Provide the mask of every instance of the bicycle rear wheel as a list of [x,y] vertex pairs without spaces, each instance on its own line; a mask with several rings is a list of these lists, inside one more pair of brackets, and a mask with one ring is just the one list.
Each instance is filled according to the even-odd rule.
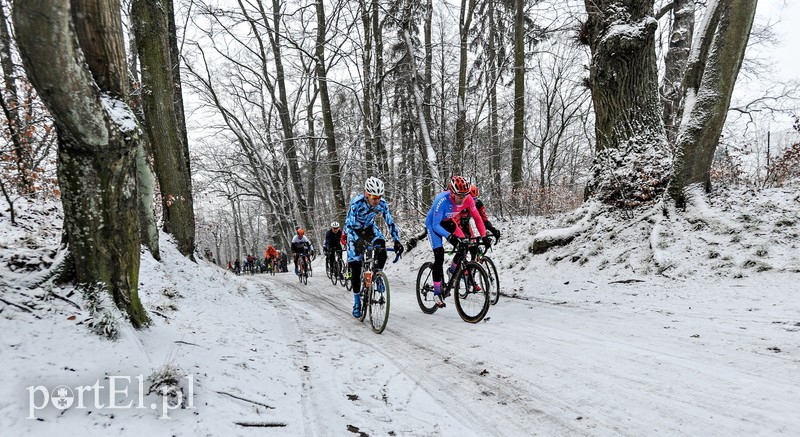
[[361,314],[359,318],[358,317],[359,321],[363,322],[367,315],[369,308],[370,290],[364,287],[362,281],[362,287],[360,293],[361,299],[360,297]]
[[481,260],[481,264],[484,268],[488,276],[490,284],[489,294],[490,300],[490,305],[495,305],[499,300],[500,293],[499,284],[499,276],[495,265],[492,260],[488,257],[484,256]]
[[373,277],[370,294],[370,320],[373,332],[380,334],[383,332],[388,322],[390,307],[390,289],[388,279],[383,272],[376,272]]
[[420,309],[426,314],[434,314],[438,308],[434,300],[434,290],[432,274],[432,262],[426,262],[420,267],[416,283],[416,296]]
[[476,323],[482,320],[488,311],[490,304],[488,290],[490,286],[487,273],[479,263],[473,261],[467,263],[463,271],[459,272],[458,276],[455,280],[454,285],[454,299],[457,311],[462,320],[469,323]]
[[333,268],[332,268],[330,260],[327,258],[327,254],[326,256],[325,268],[326,270],[326,277],[331,278],[332,278],[333,274]]

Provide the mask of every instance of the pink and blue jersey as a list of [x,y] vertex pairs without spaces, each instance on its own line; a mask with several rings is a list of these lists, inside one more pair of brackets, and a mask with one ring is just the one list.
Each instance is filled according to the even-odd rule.
[[450,191],[444,191],[435,197],[433,204],[426,217],[425,223],[431,242],[432,248],[435,249],[442,246],[442,238],[447,236],[451,233],[441,225],[443,221],[452,220],[456,225],[453,234],[459,238],[464,238],[465,236],[460,226],[457,226],[462,211],[466,210],[473,218],[481,236],[486,236],[486,230],[481,215],[476,207],[474,197],[467,195],[462,205],[456,205],[451,199],[451,195]]

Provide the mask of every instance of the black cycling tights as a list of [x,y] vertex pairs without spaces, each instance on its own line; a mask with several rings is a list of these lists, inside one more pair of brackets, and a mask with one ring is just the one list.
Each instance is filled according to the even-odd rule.
[[[375,264],[378,269],[383,269],[387,259],[387,255],[385,247],[386,243],[384,239],[378,239],[373,243]],[[354,261],[348,263],[351,271],[351,280],[352,290],[354,294],[360,293],[361,284],[360,275],[361,277],[362,261]],[[363,247],[365,244],[360,238],[356,243],[356,251],[359,255],[363,253]]]
[[432,274],[434,282],[443,282],[443,274],[444,252],[444,247],[439,247],[433,250],[434,256],[434,262],[432,268]]

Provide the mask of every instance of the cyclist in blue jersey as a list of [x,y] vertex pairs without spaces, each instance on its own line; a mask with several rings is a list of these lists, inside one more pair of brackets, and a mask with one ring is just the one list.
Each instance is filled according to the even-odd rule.
[[394,242],[394,250],[399,256],[403,251],[403,247],[400,241],[399,231],[390,214],[388,204],[383,198],[384,192],[384,183],[376,177],[369,177],[365,183],[365,192],[352,199],[350,205],[344,228],[347,235],[348,257],[348,262],[351,272],[351,283],[354,296],[353,316],[360,317],[360,290],[361,284],[360,280],[362,264],[362,253],[367,244],[372,243],[377,268],[382,270],[387,259],[385,238],[374,221],[376,215],[382,214]]
[[[475,200],[470,195],[470,183],[464,178],[460,176],[452,176],[447,190],[437,195],[434,200],[432,206],[427,215],[425,223],[434,257],[434,263],[432,267],[432,272],[434,288],[434,300],[437,306],[443,307],[444,303],[441,298],[444,259],[443,238],[455,246],[466,238],[462,229],[457,224],[463,210],[467,210],[474,220],[481,237],[486,237],[486,229],[482,218],[475,204]],[[489,244],[488,240],[484,239],[484,244]]]

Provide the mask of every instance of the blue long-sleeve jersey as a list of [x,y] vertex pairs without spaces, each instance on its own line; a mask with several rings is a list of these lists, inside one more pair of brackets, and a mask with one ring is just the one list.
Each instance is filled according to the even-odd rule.
[[391,235],[395,241],[400,241],[400,236],[399,231],[389,211],[388,203],[382,198],[376,207],[371,207],[367,202],[365,195],[361,194],[352,199],[344,227],[348,238],[348,243],[357,240],[359,232],[363,232],[368,228],[372,228],[376,239],[384,238],[374,220],[376,215],[382,214]]

